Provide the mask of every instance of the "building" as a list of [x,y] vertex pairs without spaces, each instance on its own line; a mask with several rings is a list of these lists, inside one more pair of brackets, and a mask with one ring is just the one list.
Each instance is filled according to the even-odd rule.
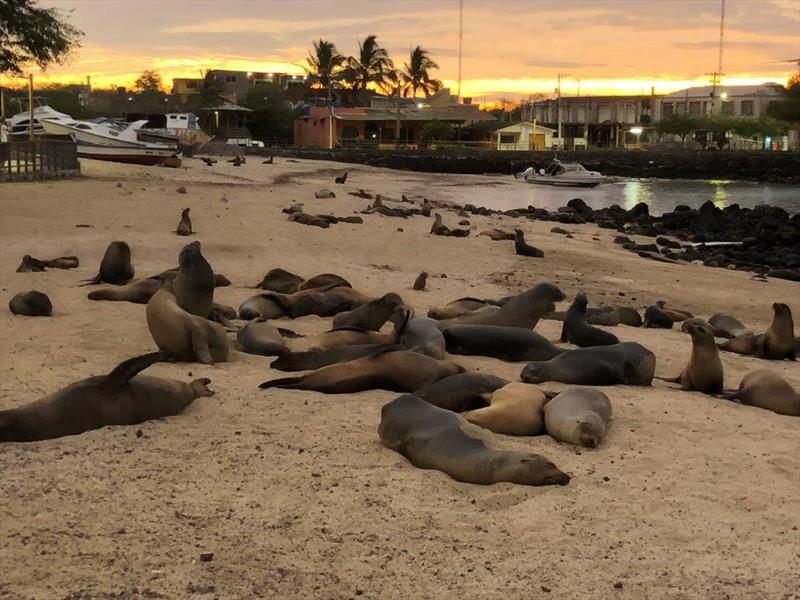
[[[451,96],[449,90],[445,89],[428,98],[394,98],[377,96],[371,99],[370,106],[348,108],[320,106],[309,106],[307,114],[295,120],[294,143],[298,146],[310,146],[332,147],[351,144],[379,145],[387,142],[413,145],[417,143],[421,130],[426,123],[435,120],[451,124],[459,130],[479,122],[493,121],[494,117],[483,111],[476,105],[458,103],[456,96]],[[395,133],[398,121],[400,125],[398,138]]]
[[696,116],[715,114],[720,114],[732,117],[758,118],[766,115],[766,110],[770,103],[779,100],[782,94],[782,86],[777,83],[766,83],[761,85],[741,86],[716,86],[694,87],[668,94],[659,98],[658,119],[665,119],[675,114],[685,114]]
[[[216,81],[222,89],[222,96],[232,103],[243,102],[249,91],[259,85],[270,84],[277,85],[287,90],[306,86],[306,77],[283,73],[235,71],[210,69],[206,76]],[[204,83],[204,78],[175,78],[173,81],[172,94],[178,96],[183,103],[187,102],[192,95],[201,93]]]
[[525,121],[518,123],[496,130],[494,134],[497,151],[520,151],[545,150],[553,147],[553,135],[557,131],[551,128]]
[[181,103],[187,104],[192,96],[200,93],[202,89],[204,80],[200,78],[173,78],[171,94],[178,97]]

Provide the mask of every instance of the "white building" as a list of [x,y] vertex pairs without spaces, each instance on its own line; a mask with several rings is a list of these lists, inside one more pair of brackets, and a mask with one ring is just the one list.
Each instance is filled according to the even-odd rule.
[[523,121],[519,123],[513,124],[498,130],[494,132],[496,145],[496,149],[500,151],[522,151],[543,150],[550,149],[553,145],[553,134],[557,131],[541,125]]
[[757,118],[765,115],[769,104],[780,99],[782,94],[782,86],[777,83],[766,83],[761,85],[741,86],[693,87],[662,96],[659,100],[660,108],[657,119],[662,120],[674,114],[688,114],[694,116],[713,114],[719,114],[735,117],[748,117]]

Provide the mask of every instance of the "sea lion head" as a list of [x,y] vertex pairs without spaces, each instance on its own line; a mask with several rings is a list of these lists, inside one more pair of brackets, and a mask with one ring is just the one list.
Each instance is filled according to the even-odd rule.
[[655,306],[656,306],[660,309],[665,307],[666,302],[663,300],[659,300],[655,302]]
[[510,481],[514,483],[526,485],[565,485],[569,483],[571,477],[563,472],[545,457],[537,454],[527,454],[510,460],[498,467],[498,475],[502,476],[498,481]]
[[202,257],[201,250],[201,245],[198,240],[184,246],[179,254],[179,266],[182,267],[189,266],[195,262],[198,257]]
[[182,218],[188,217],[189,216],[190,208],[187,207],[187,208],[182,209],[182,213],[181,214]]
[[692,339],[693,343],[698,343],[715,344],[714,336],[712,330],[703,323],[692,323],[686,328]]
[[574,302],[577,307],[585,310],[588,305],[588,299],[586,293],[581,291],[576,296]]
[[773,303],[772,306],[776,317],[792,319],[792,315],[790,307],[785,303]]
[[586,413],[578,416],[577,421],[577,431],[580,444],[585,447],[592,448],[596,448],[602,440],[605,434],[605,425],[600,417],[594,413]]
[[521,380],[526,383],[541,383],[547,381],[547,377],[545,371],[547,362],[541,361],[543,362],[531,362],[525,367],[523,369],[521,373]]
[[203,397],[209,397],[213,396],[215,392],[206,386],[212,381],[208,378],[200,378],[192,381],[189,385],[193,392],[194,398]]

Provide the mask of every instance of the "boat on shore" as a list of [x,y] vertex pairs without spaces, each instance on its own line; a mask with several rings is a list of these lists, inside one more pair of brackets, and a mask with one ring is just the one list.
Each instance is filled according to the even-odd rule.
[[553,159],[546,169],[541,169],[537,172],[532,166],[514,176],[520,178],[531,184],[566,187],[594,187],[606,181],[601,173],[594,171],[589,171],[578,163],[563,163],[557,159]]

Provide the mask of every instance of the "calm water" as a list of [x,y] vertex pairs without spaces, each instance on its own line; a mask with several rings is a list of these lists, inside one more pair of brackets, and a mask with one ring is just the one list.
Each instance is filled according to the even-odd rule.
[[531,206],[552,210],[565,205],[570,198],[580,197],[591,207],[597,209],[617,204],[627,209],[642,201],[649,205],[651,214],[656,215],[671,211],[676,205],[683,204],[696,209],[709,199],[720,208],[736,203],[742,207],[751,208],[759,204],[778,205],[793,214],[800,212],[800,185],[765,184],[741,181],[730,181],[714,180],[709,181],[687,180],[639,179],[603,184],[595,188],[559,188],[535,185],[516,180],[506,181],[499,185],[476,186],[460,190],[460,203],[469,203],[494,209],[503,210]]

